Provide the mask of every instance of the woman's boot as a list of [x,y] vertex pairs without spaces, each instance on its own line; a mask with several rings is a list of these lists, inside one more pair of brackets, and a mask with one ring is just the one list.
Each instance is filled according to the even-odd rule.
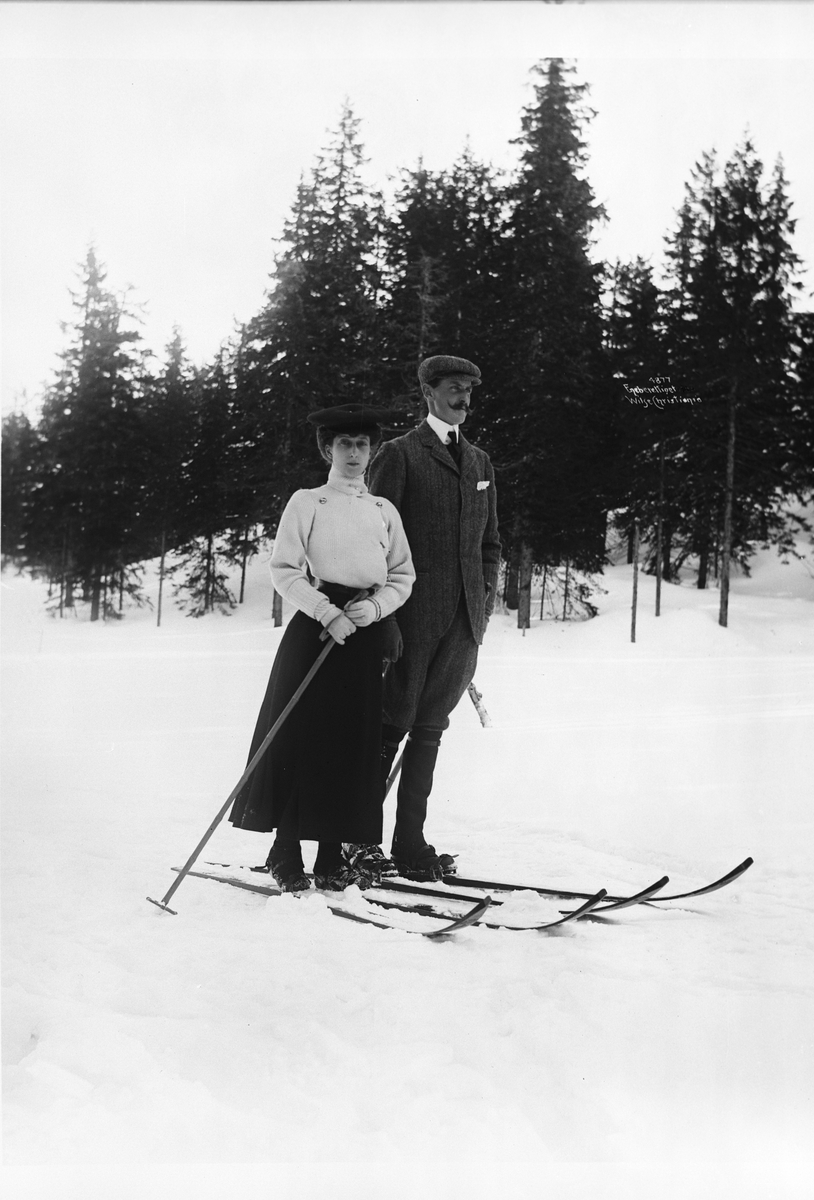
[[265,863],[282,892],[298,892],[310,889],[310,882],[305,873],[299,840],[282,838],[278,834]]

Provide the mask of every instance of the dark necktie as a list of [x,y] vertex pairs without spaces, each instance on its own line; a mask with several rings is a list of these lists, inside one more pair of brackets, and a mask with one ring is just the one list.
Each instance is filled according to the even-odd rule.
[[458,437],[454,434],[450,433],[448,442],[446,444],[449,452],[456,463],[460,463],[460,442]]

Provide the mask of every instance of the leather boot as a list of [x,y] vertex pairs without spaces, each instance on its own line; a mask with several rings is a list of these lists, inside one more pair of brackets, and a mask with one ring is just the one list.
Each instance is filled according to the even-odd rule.
[[310,882],[305,873],[299,840],[280,838],[279,833],[269,852],[266,862],[267,868],[283,892],[298,892],[310,889]]
[[443,874],[441,861],[434,848],[427,845],[423,831],[427,810],[427,801],[431,790],[440,741],[440,733],[414,731],[409,737],[404,754],[398,796],[396,822],[393,838],[392,856],[401,874],[413,879],[440,879]]

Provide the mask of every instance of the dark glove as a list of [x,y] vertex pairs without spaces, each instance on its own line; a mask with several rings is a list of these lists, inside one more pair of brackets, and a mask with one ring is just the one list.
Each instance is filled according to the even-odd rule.
[[391,615],[382,620],[382,654],[383,662],[388,663],[397,661],[401,657],[403,650],[403,638],[395,617]]
[[485,604],[484,613],[487,623],[493,613],[494,605],[494,601],[493,588],[490,582],[485,581]]

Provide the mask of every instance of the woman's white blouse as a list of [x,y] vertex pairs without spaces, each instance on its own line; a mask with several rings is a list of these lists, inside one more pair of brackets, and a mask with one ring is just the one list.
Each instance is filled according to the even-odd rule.
[[326,484],[316,489],[302,489],[293,494],[282,515],[275,540],[270,564],[273,583],[279,593],[303,612],[326,626],[342,611],[313,585],[309,577],[355,588],[373,587],[383,618],[399,608],[410,595],[415,578],[410,549],[398,510],[385,498],[371,495],[362,480],[347,481],[337,476],[333,467]]

